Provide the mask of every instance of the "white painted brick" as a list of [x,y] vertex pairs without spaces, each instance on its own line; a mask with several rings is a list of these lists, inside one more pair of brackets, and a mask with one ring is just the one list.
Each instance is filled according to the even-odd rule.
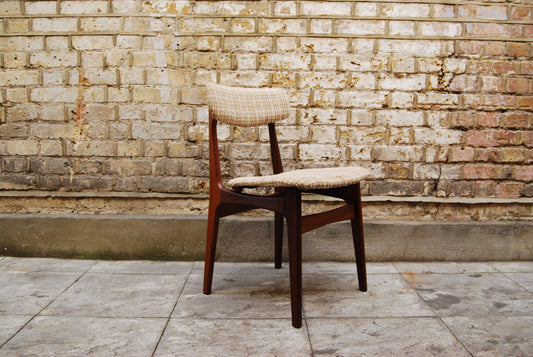
[[374,35],[385,34],[385,21],[377,20],[337,20],[337,27],[336,29],[339,34],[362,35]]
[[312,141],[321,144],[337,144],[336,135],[336,128],[331,126],[311,126],[312,137]]
[[390,102],[391,108],[413,108],[414,106],[414,101],[415,95],[414,93],[406,92],[395,92],[397,91],[390,93]]
[[420,111],[394,110],[382,110],[377,112],[376,117],[376,124],[384,125],[397,126],[420,126],[424,124],[424,112]]
[[0,37],[0,51],[10,52],[13,51],[25,51],[40,50],[44,49],[44,42],[42,38],[38,36],[24,37],[13,37]]
[[439,22],[435,23],[427,22],[418,23],[420,35],[424,36],[443,37],[456,37],[462,35],[462,24],[458,23],[447,23]]
[[351,111],[351,122],[350,120],[351,125],[359,125],[366,126],[373,125],[374,123],[373,114],[371,111],[362,109],[355,109]]
[[304,72],[300,74],[300,86],[303,88],[330,89],[340,89],[345,87],[346,81],[346,75],[341,73],[314,72]]
[[298,159],[305,161],[322,161],[332,163],[334,163],[345,159],[345,149],[340,147],[336,145],[318,144],[300,144],[298,152]]
[[270,54],[262,54],[260,57],[260,68],[267,69],[275,69],[304,70],[309,68],[310,62],[310,56],[305,54],[279,53],[274,53]]
[[460,144],[462,136],[462,132],[458,130],[453,130],[445,129],[435,130],[427,128],[416,128],[414,132],[414,137],[415,143],[419,144],[436,145],[445,145]]
[[346,53],[348,46],[348,39],[330,38],[304,38],[301,41],[301,45],[302,49],[306,52],[323,53]]
[[301,122],[302,125],[320,124],[339,125],[347,125],[347,111],[334,109],[327,109],[311,108],[304,111],[302,115]]
[[349,149],[348,160],[361,161],[370,161],[372,158],[372,147],[370,146],[358,145],[349,145],[348,148]]
[[298,34],[302,34],[306,33],[306,19],[262,19],[259,25],[259,31],[262,33],[283,33]]
[[330,55],[318,54],[313,56],[314,59],[313,68],[315,71],[328,70],[332,70],[337,68],[337,56],[335,55]]
[[439,41],[415,40],[384,40],[378,40],[379,53],[383,55],[390,54],[406,57],[437,57],[447,52],[443,49],[444,43]]
[[388,17],[405,17],[409,18],[418,17],[429,17],[430,13],[430,4],[420,4],[398,3],[381,3],[381,15]]
[[386,105],[387,101],[387,92],[377,91],[369,92],[371,91],[341,91],[339,94],[339,105],[343,107],[366,108],[364,109],[375,108],[373,109],[381,108]]
[[340,16],[350,16],[351,12],[351,2],[328,2],[306,1],[302,1],[300,7],[301,5],[301,15],[326,15],[331,16],[335,15]]
[[37,85],[39,82],[39,71],[35,70],[10,69],[4,70],[0,70],[0,86],[14,86]]
[[314,34],[331,34],[333,29],[333,24],[332,20],[328,19],[311,19],[310,22],[310,32]]
[[73,36],[72,41],[73,47],[78,50],[97,50],[110,49],[114,47],[113,40],[113,36]]
[[274,14],[278,16],[293,16],[297,14],[297,2],[295,1],[276,1],[274,7]]
[[423,157],[423,146],[394,146],[390,146],[382,146],[376,147],[375,151],[376,159],[382,161],[397,161],[406,162],[421,161]]
[[385,143],[387,136],[387,130],[383,127],[347,127],[345,128],[339,128],[339,143],[342,145],[369,144]]
[[362,56],[344,55],[340,57],[340,64],[341,70],[347,71],[364,72],[378,72],[387,70],[387,64],[388,60],[387,57],[375,56],[370,57],[368,56]]
[[224,43],[224,47],[226,51],[231,51],[258,52],[266,52],[272,50],[272,38],[264,36],[251,38],[245,37],[238,37],[230,37],[226,38]]
[[60,4],[60,14],[94,14],[107,13],[107,1],[90,1],[84,0],[82,1],[62,1]]
[[389,35],[398,36],[414,36],[415,34],[415,22],[409,21],[390,21],[389,24]]
[[33,21],[33,31],[40,32],[77,32],[77,24],[78,20],[75,18],[34,18]]
[[29,15],[52,14],[57,14],[57,1],[39,1],[25,2],[25,13]]
[[382,74],[379,78],[378,85],[380,89],[391,90],[396,90],[415,91],[424,89],[425,85],[426,76],[423,74],[414,74],[412,75],[408,74],[386,75]]
[[55,50],[57,51],[45,52],[40,51],[30,54],[30,64],[34,66],[43,67],[73,67],[77,65],[78,61],[78,55],[76,51],[65,51]]
[[267,85],[269,81],[269,75],[267,72],[249,71],[226,71],[222,72],[219,80],[226,85],[239,86],[258,87],[262,87]]
[[360,17],[373,17],[377,15],[378,7],[378,3],[372,2],[359,2],[355,4],[356,10],[356,14]]

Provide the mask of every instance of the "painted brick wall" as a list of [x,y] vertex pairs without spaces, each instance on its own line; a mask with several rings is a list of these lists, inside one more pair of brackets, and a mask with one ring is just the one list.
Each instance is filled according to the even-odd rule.
[[[293,114],[278,127],[282,154],[287,169],[311,166],[361,165],[370,169],[373,177],[364,184],[365,195],[385,196],[484,197],[516,198],[533,196],[533,4],[528,0],[490,1],[431,0],[425,1],[151,1],[129,0],[86,1],[6,1],[0,1],[0,190],[39,190],[203,193],[207,188],[207,115],[204,86],[208,81],[231,85],[284,87],[289,91]],[[220,133],[225,175],[268,174],[268,137],[266,129],[222,127]]]

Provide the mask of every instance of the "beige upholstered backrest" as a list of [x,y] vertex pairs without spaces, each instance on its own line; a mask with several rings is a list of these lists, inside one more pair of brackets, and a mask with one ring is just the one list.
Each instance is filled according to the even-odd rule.
[[216,120],[226,124],[240,126],[252,126],[263,125],[287,118],[289,115],[289,103],[285,90],[277,88],[254,88],[232,87],[214,84],[207,84],[207,100],[210,113]]

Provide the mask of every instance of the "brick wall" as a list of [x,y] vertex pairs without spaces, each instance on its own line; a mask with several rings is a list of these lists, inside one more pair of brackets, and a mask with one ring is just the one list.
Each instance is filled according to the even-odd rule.
[[[125,0],[87,1],[0,1],[0,190],[73,191],[207,193],[207,112],[204,85],[209,82],[249,86],[277,86],[289,89],[293,115],[279,126],[280,149],[287,169],[311,166],[361,165],[370,169],[373,177],[364,183],[365,196],[483,197],[511,199],[533,197],[533,48],[532,1],[458,1],[454,0],[402,1],[155,1]],[[267,129],[221,127],[220,134],[225,175],[231,176],[269,173]]]

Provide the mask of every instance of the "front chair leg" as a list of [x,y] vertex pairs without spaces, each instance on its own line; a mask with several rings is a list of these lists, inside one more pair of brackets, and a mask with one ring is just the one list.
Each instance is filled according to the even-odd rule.
[[300,328],[302,324],[302,256],[301,237],[302,233],[301,226],[301,193],[297,190],[289,190],[287,193],[287,199],[285,209],[285,216],[287,220],[288,241],[289,253],[290,286],[291,302],[292,324],[294,328]]
[[210,208],[208,215],[208,221],[206,243],[205,263],[204,270],[204,276],[203,293],[209,295],[211,291],[215,259],[217,239],[219,222],[219,218],[217,213],[215,209]]
[[282,214],[276,212],[275,215],[275,268],[279,270],[282,266],[283,239],[283,220],[284,218]]
[[360,291],[367,291],[366,261],[365,253],[364,234],[362,210],[360,188],[360,184],[353,185],[353,202],[355,210],[355,217],[351,221],[352,231],[354,246],[357,269],[359,288]]

